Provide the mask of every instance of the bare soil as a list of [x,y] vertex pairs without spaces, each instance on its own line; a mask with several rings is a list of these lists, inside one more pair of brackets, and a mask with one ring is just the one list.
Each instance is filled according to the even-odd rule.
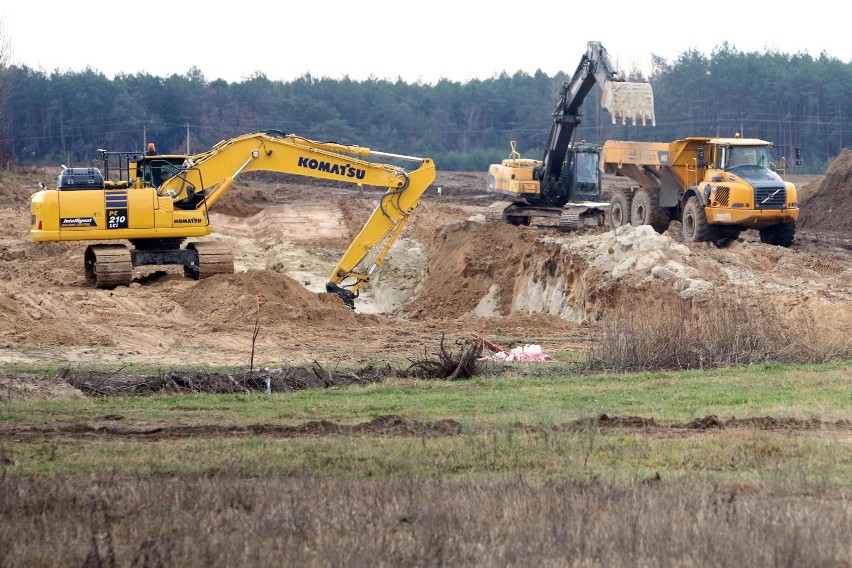
[[[485,173],[440,172],[402,236],[352,310],[323,289],[328,276],[347,245],[375,207],[380,191],[322,187],[290,178],[251,178],[231,191],[210,216],[216,232],[207,239],[224,242],[235,249],[236,273],[193,282],[177,268],[140,268],[130,286],[105,291],[86,286],[83,273],[84,242],[36,243],[29,238],[29,195],[38,188],[36,182],[0,181],[0,361],[9,364],[53,364],[68,367],[96,364],[140,363],[170,369],[193,364],[287,366],[319,363],[329,369],[411,361],[436,347],[442,338],[460,342],[475,332],[506,346],[539,344],[546,353],[584,350],[598,321],[608,310],[621,309],[652,293],[698,298],[713,291],[729,292],[748,302],[772,304],[786,310],[811,314],[827,331],[848,337],[852,328],[852,215],[848,215],[852,153],[845,152],[824,176],[793,178],[802,190],[803,220],[794,245],[787,249],[763,244],[749,231],[725,249],[707,243],[684,246],[675,222],[663,236],[636,227],[614,232],[604,227],[563,234],[547,224],[521,228],[484,219],[485,210],[495,199],[484,191]],[[12,398],[70,396],[66,389],[41,388],[0,376],[0,388]],[[625,182],[608,177],[607,193]]]
[[[324,420],[304,422],[296,425],[267,423],[247,425],[219,424],[186,424],[179,421],[180,408],[176,408],[176,420],[168,421],[127,420],[119,415],[106,415],[92,420],[70,421],[0,423],[0,442],[30,443],[66,440],[95,439],[136,439],[150,441],[189,438],[247,437],[264,436],[275,438],[297,438],[317,436],[354,436],[403,437],[426,438],[463,435],[464,426],[455,420],[419,421],[396,415],[383,415],[361,424],[340,424]],[[842,420],[827,422],[816,419],[777,418],[769,416],[743,419],[733,418],[725,420],[713,415],[696,418],[688,422],[660,424],[655,419],[633,416],[618,417],[604,414],[593,418],[578,420],[548,427],[553,432],[581,432],[593,427],[602,433],[615,432],[631,432],[648,438],[687,438],[711,431],[727,431],[746,430],[781,432],[819,432],[832,431],[847,435],[852,434],[852,421]],[[545,426],[516,424],[516,428],[530,432],[542,432]]]

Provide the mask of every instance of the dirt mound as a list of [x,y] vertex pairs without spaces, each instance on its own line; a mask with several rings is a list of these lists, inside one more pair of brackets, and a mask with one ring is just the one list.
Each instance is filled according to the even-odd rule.
[[4,402],[27,400],[49,400],[53,401],[70,400],[80,400],[86,398],[83,392],[79,391],[59,376],[46,377],[26,374],[22,375],[4,374],[0,375],[0,399]]
[[534,229],[506,226],[500,224],[466,221],[444,226],[436,236],[433,243],[426,277],[419,287],[413,300],[402,309],[412,317],[456,317],[479,310],[483,315],[490,314],[497,315],[509,313],[512,304],[515,279],[523,271],[525,259],[535,251]]
[[648,226],[637,227],[625,226],[614,232],[603,229],[580,233],[562,234],[534,227],[514,227],[503,224],[470,220],[443,227],[434,240],[427,272],[411,301],[403,306],[402,311],[407,317],[493,317],[519,313],[555,315],[578,323],[594,321],[621,296],[627,297],[639,290],[655,294],[679,295],[684,298],[705,294],[713,290],[714,269],[700,266],[691,257],[691,251],[668,236],[658,234]]
[[32,192],[17,183],[9,181],[0,181],[0,204],[7,206],[21,206],[29,204]]
[[845,148],[832,163],[821,180],[816,188],[808,188],[808,192],[801,202],[801,211],[798,223],[799,228],[815,231],[835,232],[848,234],[852,228],[852,150]]
[[314,324],[332,324],[336,327],[345,324],[353,324],[357,317],[371,317],[364,315],[357,315],[334,294],[311,292],[293,278],[279,273],[263,270],[250,270],[246,272],[216,276],[199,281],[193,291],[182,303],[183,308],[189,313],[209,323],[222,325],[238,323],[298,321]]
[[338,198],[335,201],[339,204],[343,217],[343,221],[346,228],[346,235],[339,235],[345,240],[344,245],[347,245],[360,231],[375,209],[378,202],[379,196],[374,198],[361,196],[353,196],[342,199]]
[[422,201],[404,231],[404,236],[424,242],[431,242],[439,232],[442,226],[451,220],[464,219],[467,215],[463,207],[446,202],[428,201]]
[[17,344],[62,347],[81,345],[98,346],[113,346],[113,341],[108,334],[96,329],[87,329],[85,333],[81,333],[81,317],[77,314],[55,311],[50,308],[55,302],[61,303],[67,299],[48,297],[35,299],[33,294],[25,290],[23,291],[0,291],[0,337]]
[[239,190],[230,192],[215,204],[215,212],[236,217],[249,217],[262,211],[264,205],[275,202],[274,198],[269,192],[256,188],[240,188]]

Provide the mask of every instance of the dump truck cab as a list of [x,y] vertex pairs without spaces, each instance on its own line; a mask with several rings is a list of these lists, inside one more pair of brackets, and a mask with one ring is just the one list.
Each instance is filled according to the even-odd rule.
[[[786,161],[775,149],[772,143],[758,139],[734,138],[714,138],[707,140],[712,161],[708,163],[702,180],[697,184],[706,202],[708,221],[722,224],[729,223],[748,228],[760,229],[777,224],[779,220],[787,224],[795,223],[798,216],[797,192],[794,185],[785,181],[786,173]],[[699,155],[698,166],[703,165]]]
[[722,169],[727,171],[737,167],[744,167],[748,166],[768,169],[771,162],[771,146],[767,143],[762,145],[761,141],[746,141],[746,144],[740,144],[724,143],[720,145],[718,151],[720,155],[719,163]]

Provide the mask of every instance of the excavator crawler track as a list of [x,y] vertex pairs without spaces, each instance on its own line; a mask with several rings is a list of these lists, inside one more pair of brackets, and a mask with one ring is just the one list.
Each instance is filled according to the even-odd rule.
[[84,256],[84,266],[86,282],[98,288],[110,289],[119,286],[125,286],[130,284],[133,278],[132,271],[132,263],[130,250],[124,245],[118,244],[105,244],[103,245],[90,245],[86,250]]
[[232,251],[226,246],[216,243],[196,242],[194,243],[189,243],[186,248],[190,250],[194,250],[197,254],[198,262],[196,266],[184,266],[184,272],[185,276],[196,279],[204,279],[219,274],[234,274],[234,261]]
[[560,216],[558,224],[558,230],[564,232],[576,230],[580,229],[580,216],[579,212],[567,211]]
[[586,227],[596,227],[605,225],[607,204],[599,203],[575,206],[567,205],[564,209],[559,219],[558,230],[565,232],[574,231]]
[[498,201],[492,204],[486,209],[485,216],[487,221],[505,222],[505,213],[508,208],[513,207],[514,203],[510,201]]

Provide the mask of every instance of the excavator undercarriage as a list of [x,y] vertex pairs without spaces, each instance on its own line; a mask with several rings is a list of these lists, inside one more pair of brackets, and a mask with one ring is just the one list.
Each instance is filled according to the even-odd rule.
[[179,242],[157,247],[152,243],[141,241],[132,249],[122,244],[103,244],[89,245],[84,254],[84,265],[86,282],[94,287],[108,289],[131,284],[133,279],[133,268],[140,266],[183,265],[184,276],[197,280],[220,274],[232,274],[234,270],[234,260],[232,251],[228,247],[212,242],[190,242],[182,249]]

